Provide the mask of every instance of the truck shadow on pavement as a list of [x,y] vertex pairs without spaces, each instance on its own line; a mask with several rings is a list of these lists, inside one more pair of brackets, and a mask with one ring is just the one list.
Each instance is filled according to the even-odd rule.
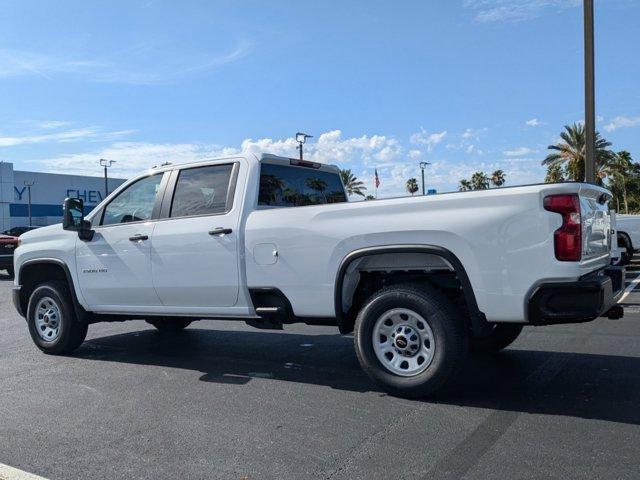
[[[150,329],[93,339],[84,343],[73,356],[85,359],[201,371],[200,381],[219,384],[246,385],[257,379],[262,379],[318,385],[351,392],[382,392],[361,370],[356,358],[351,337],[336,335],[309,335],[286,333],[205,330],[192,327],[178,334],[163,334]],[[558,415],[640,425],[640,358],[622,356],[509,349],[498,354],[485,356],[470,355],[456,385],[449,388],[434,398],[422,401],[533,414]]]

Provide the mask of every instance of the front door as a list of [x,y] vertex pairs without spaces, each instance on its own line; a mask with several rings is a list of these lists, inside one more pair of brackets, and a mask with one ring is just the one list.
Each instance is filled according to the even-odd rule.
[[82,296],[93,311],[135,311],[144,306],[156,306],[161,303],[154,290],[151,275],[151,243],[155,224],[153,218],[154,206],[157,210],[158,194],[163,174],[160,173],[142,178],[125,188],[107,204],[101,217],[93,220],[95,233],[93,239],[89,241],[78,240],[76,249],[77,271]]
[[151,265],[154,286],[163,305],[177,307],[181,311],[209,312],[221,307],[234,307],[238,301],[239,287],[238,244],[238,230],[240,205],[234,205],[235,180],[239,163],[228,163],[181,169],[175,172],[176,177],[173,197],[166,218],[158,222],[153,233]]

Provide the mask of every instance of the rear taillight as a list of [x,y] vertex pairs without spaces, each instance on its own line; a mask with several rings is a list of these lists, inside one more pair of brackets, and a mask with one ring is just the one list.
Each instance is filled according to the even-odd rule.
[[580,207],[580,202],[577,194],[567,194],[565,195],[552,195],[544,198],[544,208],[549,211],[562,215],[563,222],[561,227],[554,232],[554,240],[555,256],[557,260],[564,261],[580,261],[582,253],[582,231]]

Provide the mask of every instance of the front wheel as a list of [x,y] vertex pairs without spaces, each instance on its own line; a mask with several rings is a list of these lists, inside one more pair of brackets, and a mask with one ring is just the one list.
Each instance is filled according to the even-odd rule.
[[27,321],[30,334],[37,347],[44,352],[50,354],[65,354],[71,352],[81,345],[87,335],[87,324],[77,318],[72,298],[68,286],[62,281],[51,281],[38,286],[32,293],[29,300],[27,311]]
[[453,380],[463,364],[467,351],[468,336],[465,318],[438,292],[411,285],[400,285],[383,288],[367,300],[357,316],[354,337],[356,352],[360,363],[365,372],[388,392],[394,395],[410,398],[424,397],[437,391]]

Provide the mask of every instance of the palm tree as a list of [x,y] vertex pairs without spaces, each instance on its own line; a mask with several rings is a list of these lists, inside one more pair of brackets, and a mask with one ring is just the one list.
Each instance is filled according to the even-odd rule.
[[[566,125],[560,135],[562,141],[548,147],[549,150],[554,150],[542,162],[543,165],[551,165],[558,164],[564,167],[569,179],[576,181],[583,181],[585,177],[585,150],[586,152],[585,129],[584,124],[575,122],[572,126]],[[595,131],[596,154],[596,172],[598,173],[599,181],[601,184],[602,173],[608,162],[612,159],[615,154],[607,148],[612,144],[602,137]]]
[[564,182],[564,177],[562,167],[560,164],[552,164],[547,167],[547,173],[545,179],[545,183],[555,183]]
[[350,169],[340,169],[340,175],[343,183],[349,195],[359,195],[365,198],[365,194],[366,188],[363,182],[357,179],[357,177],[352,173]]
[[470,181],[466,179],[461,179],[459,182],[459,191],[468,191],[473,189],[473,187]]
[[490,180],[491,184],[492,184],[497,187],[501,187],[506,181],[506,176],[503,171],[504,170],[498,169],[491,174]]
[[632,159],[630,153],[626,151],[620,151],[611,159],[606,167],[606,173],[612,178],[613,184],[621,189],[625,211],[628,215],[627,183],[627,179],[632,169]]
[[406,185],[406,190],[413,196],[418,190],[419,189],[417,179],[415,178],[411,178],[407,180]]
[[484,172],[478,171],[473,174],[471,178],[470,182],[474,190],[480,190],[489,188],[490,179]]

